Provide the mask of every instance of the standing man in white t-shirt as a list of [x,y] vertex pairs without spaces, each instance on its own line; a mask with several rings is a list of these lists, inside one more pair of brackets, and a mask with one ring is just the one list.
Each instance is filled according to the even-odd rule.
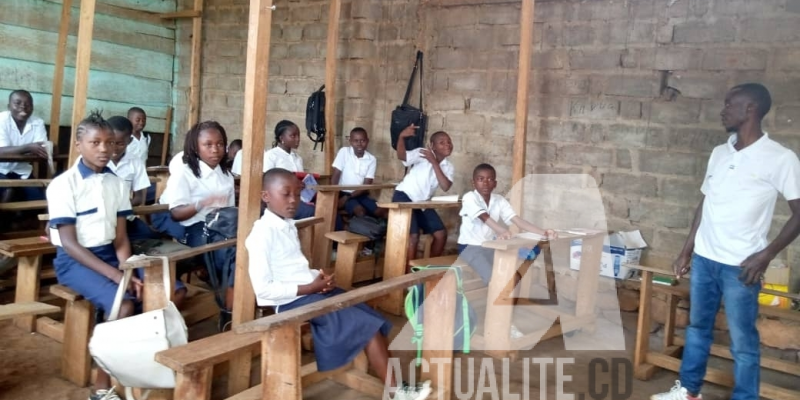
[[[764,272],[773,258],[800,234],[800,163],[795,153],[774,141],[762,130],[761,121],[771,108],[771,96],[763,85],[750,83],[734,87],[726,96],[721,116],[723,125],[732,135],[726,143],[716,147],[710,157],[707,171],[701,190],[704,196],[697,209],[690,233],[682,251],[672,267],[679,278],[692,270],[690,294],[690,325],[687,329],[679,380],[670,392],[653,395],[650,400],[670,400],[701,399],[700,390],[705,376],[715,318],[723,300],[732,343],[735,385],[730,400],[754,400],[759,398],[760,342],[756,322],[758,314],[758,297]],[[767,240],[778,192],[788,201],[793,215],[770,244]]]
[[[9,96],[8,110],[0,113],[0,156],[31,155],[44,159],[48,157],[47,151],[44,146],[47,136],[43,120],[32,115],[34,110],[34,103],[31,94],[25,90],[15,90]],[[33,171],[32,163],[28,162],[15,162],[0,162],[0,179],[28,179]],[[21,190],[24,194],[25,200],[37,200],[44,199],[44,194],[40,188],[26,187]],[[0,201],[5,202],[12,201],[12,191],[0,189]]]

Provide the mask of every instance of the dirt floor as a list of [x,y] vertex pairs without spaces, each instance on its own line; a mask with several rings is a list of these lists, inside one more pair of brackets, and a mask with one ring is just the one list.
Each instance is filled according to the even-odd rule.
[[[459,354],[458,359],[463,367],[461,373],[455,377],[455,399],[503,399],[516,400],[539,399],[568,399],[583,400],[612,398],[610,392],[604,397],[601,392],[602,385],[611,383],[610,373],[602,373],[599,358],[611,363],[632,358],[636,313],[622,313],[621,319],[625,335],[625,351],[570,351],[565,349],[565,342],[561,337],[542,342],[532,349],[521,353],[518,361],[508,364],[509,378],[503,378],[503,361],[489,359],[481,352],[474,351],[470,354]],[[59,377],[59,356],[62,345],[40,334],[26,334],[13,326],[10,321],[2,321],[0,327],[0,400],[34,399],[39,400],[85,400],[88,396],[89,389],[77,387]],[[648,399],[651,394],[669,389],[677,377],[673,372],[659,371],[652,380],[644,382],[633,379],[621,367],[617,387],[619,394],[615,399]],[[305,398],[322,400],[367,399],[372,398],[330,381],[326,381],[305,390]],[[564,374],[571,376],[572,382],[563,382],[564,393],[575,393],[574,397],[557,397],[556,366],[548,365],[546,382],[541,380],[539,366],[530,362],[533,357],[572,357],[575,361],[564,366]],[[703,395],[706,400],[720,400],[728,398],[729,390],[711,384],[704,386]],[[192,327],[190,337],[199,337],[214,333],[214,321],[207,321]],[[761,376],[764,381],[790,387],[795,384],[793,378],[766,373]],[[594,382],[594,390],[590,389],[589,365],[594,365],[598,373]],[[405,322],[401,319],[393,318],[395,336]],[[404,364],[413,356],[413,351],[398,354]],[[661,339],[656,335],[652,335],[652,347],[657,348]],[[714,360],[714,366],[729,368],[725,361]],[[472,358],[475,366],[471,374],[466,367]],[[493,393],[489,384],[494,380],[498,392]],[[485,372],[494,370],[494,379]],[[215,382],[215,387],[224,386],[224,382]],[[631,389],[626,396],[625,386],[629,384]],[[542,385],[546,396],[540,398]],[[523,365],[527,362],[529,366],[527,372]],[[254,369],[260,364],[254,361]]]

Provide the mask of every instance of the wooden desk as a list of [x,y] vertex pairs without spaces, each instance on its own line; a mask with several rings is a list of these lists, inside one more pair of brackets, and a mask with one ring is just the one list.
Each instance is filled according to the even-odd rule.
[[156,202],[160,198],[166,186],[168,179],[170,175],[168,166],[154,166],[150,167],[147,167],[146,170],[148,174],[158,179],[155,183],[156,183],[155,194]]
[[[557,241],[582,238],[582,251],[580,271],[577,286],[577,297],[573,316],[565,315],[564,309],[560,311],[549,307],[531,307],[530,309],[546,318],[559,318],[559,326],[548,327],[525,335],[513,340],[509,337],[514,308],[514,274],[519,270],[524,277],[530,262],[520,269],[524,261],[519,259],[519,248],[531,248],[547,241],[518,238],[484,242],[483,247],[495,250],[492,275],[487,294],[484,335],[474,335],[473,340],[477,348],[483,348],[485,352],[493,357],[515,359],[520,349],[528,348],[543,340],[568,332],[593,327],[596,317],[594,310],[597,292],[604,233],[591,235],[579,235],[561,234]],[[553,279],[548,276],[548,290],[551,300],[543,302],[537,299],[527,299],[527,291],[521,290],[517,301],[518,305],[534,305],[549,304],[557,293]],[[547,259],[550,254],[545,254],[545,263],[552,262]]]
[[[139,216],[143,216],[163,212],[169,210],[169,205],[165,204],[155,204],[151,205],[137,206],[132,208],[133,215]],[[49,214],[40,214],[37,218],[41,221],[49,221]]]
[[0,188],[11,187],[46,187],[53,179],[0,179]]
[[33,167],[33,170],[30,177],[39,177],[39,164],[48,162],[47,160],[31,154],[16,154],[12,155],[0,156],[0,162],[8,162],[27,163],[31,163]]
[[[412,211],[419,209],[436,209],[457,208],[461,206],[461,202],[428,201],[424,202],[401,202],[379,203],[378,206],[389,210],[383,278],[385,280],[405,275],[408,262],[407,257],[407,249],[409,241]],[[380,308],[394,315],[403,315],[403,291],[394,291],[381,301]]]
[[336,218],[338,210],[338,200],[340,191],[345,190],[373,190],[392,189],[397,185],[393,184],[372,184],[368,185],[352,185],[348,186],[340,185],[318,185],[310,187],[317,191],[315,210],[315,217],[319,217],[323,218],[323,222],[315,227],[313,245],[315,250],[313,253],[312,267],[329,269],[332,249],[332,242],[326,239],[325,235],[334,230]]
[[[34,302],[38,301],[40,285],[40,272],[43,255],[55,253],[56,249],[47,239],[39,237],[32,237],[28,238],[8,240],[0,242],[0,254],[18,259],[15,294],[14,303]],[[35,332],[36,320],[34,315],[15,318],[14,325],[28,332]]]
[[41,209],[47,209],[47,200],[33,200],[31,201],[10,202],[4,203],[0,203],[0,211],[7,211],[11,212],[32,210]]

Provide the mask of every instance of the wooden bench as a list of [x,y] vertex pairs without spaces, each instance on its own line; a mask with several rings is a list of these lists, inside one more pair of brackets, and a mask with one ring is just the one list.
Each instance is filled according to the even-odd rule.
[[[675,335],[676,326],[677,306],[680,299],[690,299],[690,285],[688,279],[683,279],[675,286],[653,284],[653,275],[675,277],[674,272],[637,265],[626,265],[624,266],[641,271],[640,295],[639,310],[634,358],[634,376],[640,380],[649,380],[659,368],[679,372],[681,361],[679,357],[685,343],[685,338]],[[661,352],[651,351],[649,345],[652,297],[655,292],[666,294],[667,312],[664,328],[664,347]],[[760,397],[775,400],[787,400],[800,398],[800,391],[792,390],[762,382],[760,386]],[[800,376],[800,364],[762,355],[760,363],[762,367],[793,375]],[[715,368],[708,367],[704,380],[723,386],[733,387],[734,379],[731,373]],[[760,315],[800,322],[800,313],[795,311],[766,306],[759,306]],[[712,344],[710,354],[719,357],[732,360],[732,355],[728,346]],[[761,293],[794,299],[800,299],[797,295],[762,288]]]
[[[351,289],[353,283],[365,280],[361,278],[360,271],[356,271],[356,263],[362,244],[371,240],[368,237],[346,231],[326,232],[325,237],[333,241],[338,243],[335,266],[337,285],[347,290]],[[374,271],[371,270],[370,279],[374,276]]]
[[[315,317],[376,298],[384,296],[391,291],[405,288],[426,281],[429,295],[425,303],[431,305],[426,312],[424,323],[427,327],[424,341],[432,349],[452,349],[453,318],[441,318],[442,314],[454,316],[455,282],[453,275],[445,275],[445,271],[426,271],[397,278],[354,290],[332,298],[240,325],[235,331],[217,335],[158,353],[155,360],[176,371],[177,377],[174,395],[175,400],[188,399],[206,400],[210,398],[214,366],[244,354],[249,358],[254,351],[260,350],[262,359],[262,385],[251,387],[238,394],[228,393],[228,399],[301,399],[302,388],[326,378],[332,378],[348,386],[355,386],[377,396],[383,396],[383,383],[367,375],[367,364],[364,356],[356,359],[352,366],[347,366],[339,370],[322,373],[317,372],[315,363],[300,365],[300,326]],[[446,395],[449,399],[452,363],[446,363],[444,370],[432,368],[428,375]],[[452,350],[425,350],[425,358],[452,358]],[[432,283],[442,282],[434,288]]]
[[49,288],[51,293],[66,301],[63,324],[61,328],[62,340],[61,366],[62,376],[79,387],[84,387],[88,385],[91,372],[91,357],[88,350],[88,345],[93,323],[94,309],[90,302],[81,295],[66,286],[54,285]]
[[22,316],[31,316],[59,312],[61,308],[44,303],[36,302],[22,302],[20,303],[15,303],[3,305],[0,305],[0,320],[15,318]]
[[10,202],[0,203],[0,211],[12,212],[34,210],[43,209],[47,208],[47,200],[33,200],[31,201],[26,201]]

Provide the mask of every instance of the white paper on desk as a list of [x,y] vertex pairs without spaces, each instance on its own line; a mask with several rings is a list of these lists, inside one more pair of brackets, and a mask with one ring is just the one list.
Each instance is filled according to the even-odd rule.
[[454,195],[435,196],[431,198],[431,201],[444,202],[454,202],[458,201],[459,197],[458,193]]
[[529,240],[534,240],[538,241],[545,240],[547,239],[543,236],[532,232],[522,232],[515,235],[514,234],[514,238],[524,239]]

